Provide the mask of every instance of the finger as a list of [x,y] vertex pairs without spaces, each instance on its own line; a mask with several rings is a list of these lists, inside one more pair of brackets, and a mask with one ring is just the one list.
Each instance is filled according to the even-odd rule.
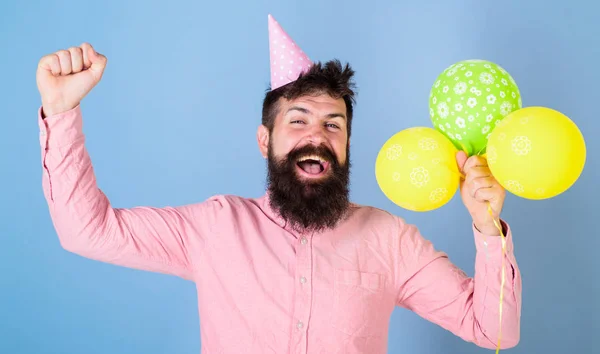
[[497,184],[487,188],[482,188],[478,189],[475,195],[474,199],[480,202],[492,202],[503,196],[504,190]]
[[92,65],[104,65],[107,59],[105,56],[92,49],[90,52],[90,60]]
[[468,158],[466,152],[462,151],[458,151],[456,155],[456,159],[459,170],[464,174],[464,167],[466,162]]
[[69,51],[64,50],[60,50],[56,52],[56,53],[59,59],[61,71],[61,75],[67,75],[71,73],[72,71],[71,56],[69,52]]
[[107,59],[105,56],[91,49],[90,54],[90,60],[91,62],[90,71],[92,71],[96,77],[98,81],[101,77],[104,71],[106,65]]
[[54,53],[45,56],[40,60],[39,67],[49,72],[53,75],[56,76],[60,75],[61,69],[59,60],[58,56]]
[[477,166],[473,167],[469,168],[471,169],[466,170],[465,179],[468,181],[472,180],[476,178],[485,177],[491,177],[492,175],[491,170],[487,167],[482,167]]
[[488,165],[486,160],[482,157],[477,155],[473,155],[467,159],[467,161],[465,164],[465,171],[473,167],[487,166]]
[[479,194],[482,190],[492,188],[496,182],[494,178],[488,177],[477,177],[479,178],[472,179],[468,181],[468,193],[472,198],[477,199]]
[[82,51],[80,47],[71,47],[70,49],[69,47],[70,58],[71,56],[72,72],[75,73],[80,72],[83,68],[83,55]]
[[82,51],[83,57],[83,67],[84,69],[88,69],[90,68],[92,64],[89,55],[90,57],[90,51],[93,51],[93,47],[88,43],[82,43],[80,47]]

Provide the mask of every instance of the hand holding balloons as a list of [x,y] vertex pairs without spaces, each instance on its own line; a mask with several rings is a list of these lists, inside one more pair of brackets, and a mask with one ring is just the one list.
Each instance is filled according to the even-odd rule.
[[[490,170],[488,163],[484,157],[476,155],[468,157],[464,151],[460,151],[457,155],[457,159],[458,165],[464,176],[460,183],[460,190],[463,203],[473,219],[474,226],[483,234],[487,235],[500,236],[500,231],[496,226],[494,219],[498,219],[502,209],[506,193],[506,191],[493,175]],[[491,208],[492,215],[488,212]]]
[[[485,199],[478,191],[471,197],[479,203],[489,203],[486,213],[492,211],[494,219],[498,219],[504,196],[504,189],[518,196],[529,199],[543,199],[553,197],[567,190],[576,182],[583,170],[586,158],[586,149],[583,137],[577,126],[565,115],[552,109],[541,107],[522,108],[521,94],[514,80],[503,68],[492,62],[483,60],[464,60],[448,67],[439,75],[430,92],[429,102],[430,116],[434,128],[409,128],[397,133],[388,140],[380,150],[376,164],[376,175],[379,186],[388,198],[405,209],[416,211],[429,211],[443,206],[453,197],[460,181],[456,155],[460,151],[458,163],[462,168],[465,158],[485,161],[477,155],[487,155],[487,164],[478,171],[473,170],[462,186],[463,201],[473,190],[468,181],[470,176],[490,175],[485,178],[497,192],[497,197]],[[481,208],[476,208],[476,203],[464,203],[476,223],[480,222],[484,228],[491,230],[490,224],[481,221]],[[501,201],[496,205],[492,205],[494,201]]]

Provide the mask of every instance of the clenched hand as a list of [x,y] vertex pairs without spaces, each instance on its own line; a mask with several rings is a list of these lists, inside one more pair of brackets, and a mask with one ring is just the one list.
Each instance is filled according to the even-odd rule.
[[106,57],[96,52],[90,44],[84,43],[78,47],[72,47],[67,50],[61,50],[43,57],[39,62],[36,77],[38,89],[41,96],[43,116],[51,116],[71,109],[77,106],[81,101],[101,79],[107,62]]

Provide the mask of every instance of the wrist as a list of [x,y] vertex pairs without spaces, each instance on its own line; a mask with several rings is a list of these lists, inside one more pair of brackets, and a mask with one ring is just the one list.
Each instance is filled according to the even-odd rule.
[[76,107],[77,105],[78,104],[73,105],[69,105],[62,103],[48,103],[42,102],[42,117],[44,118],[62,113],[70,110]]

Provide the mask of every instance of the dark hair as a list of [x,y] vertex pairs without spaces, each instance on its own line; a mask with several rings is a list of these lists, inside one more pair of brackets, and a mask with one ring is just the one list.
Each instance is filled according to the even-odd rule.
[[355,84],[351,81],[354,74],[353,70],[347,63],[344,68],[339,60],[332,60],[322,64],[319,62],[313,64],[308,71],[300,75],[298,79],[288,84],[266,93],[263,103],[262,116],[262,124],[267,127],[271,133],[274,126],[275,118],[278,114],[280,97],[289,100],[308,95],[328,94],[335,99],[343,98],[346,105],[348,136],[350,136],[353,113],[353,106],[355,102],[355,94],[354,90]]

